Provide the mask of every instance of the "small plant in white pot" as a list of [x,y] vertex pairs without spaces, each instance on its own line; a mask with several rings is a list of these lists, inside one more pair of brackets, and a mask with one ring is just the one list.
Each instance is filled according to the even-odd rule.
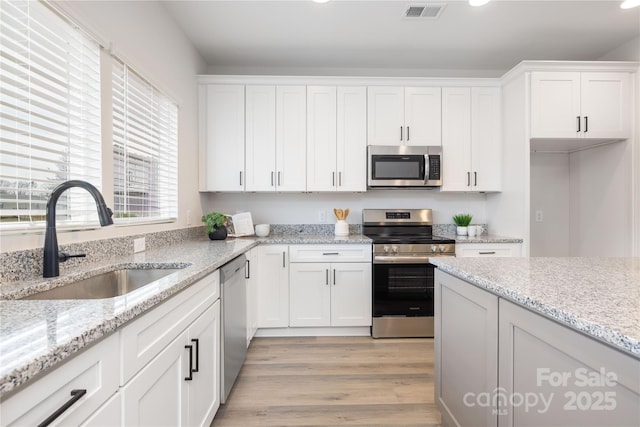
[[472,215],[468,214],[457,214],[453,216],[453,221],[457,226],[456,235],[468,235],[468,227],[472,219]]

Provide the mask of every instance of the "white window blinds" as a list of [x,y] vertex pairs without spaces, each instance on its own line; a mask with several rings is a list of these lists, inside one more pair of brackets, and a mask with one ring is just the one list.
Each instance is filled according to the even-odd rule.
[[[18,0],[0,0],[0,230],[43,226],[47,198],[53,188],[62,182],[71,179],[82,179],[101,188],[100,55],[100,46],[41,2]],[[57,205],[57,222],[85,223],[97,221],[95,203],[84,190],[72,189],[64,193]]]
[[118,223],[157,220],[169,220],[177,218],[177,105],[118,59],[114,57],[112,67],[114,183],[114,216]]

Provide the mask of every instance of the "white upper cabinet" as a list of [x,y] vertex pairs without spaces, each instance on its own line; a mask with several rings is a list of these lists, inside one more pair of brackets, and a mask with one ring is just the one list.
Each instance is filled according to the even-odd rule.
[[307,86],[307,191],[366,191],[366,88],[362,87]]
[[243,191],[245,182],[244,172],[245,152],[245,103],[244,85],[225,85],[209,84],[200,87],[200,151],[202,156],[200,167],[200,191]]
[[441,89],[437,87],[403,87],[372,86],[368,87],[368,145],[390,145],[437,146],[441,145]]
[[306,119],[305,115],[306,101],[305,86],[246,85],[246,183],[245,190],[258,192],[273,191],[305,191],[305,164],[299,160],[305,156]]
[[604,139],[624,139],[629,137],[631,130],[630,115],[631,103],[630,74],[614,72],[531,72],[531,138],[581,138]]
[[500,88],[485,87],[471,88],[442,88],[442,114],[443,182],[442,191],[501,191],[501,167]]

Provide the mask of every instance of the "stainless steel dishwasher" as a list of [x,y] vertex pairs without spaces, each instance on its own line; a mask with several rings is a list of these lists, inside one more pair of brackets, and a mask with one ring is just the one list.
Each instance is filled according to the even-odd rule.
[[223,266],[221,270],[221,289],[222,313],[221,378],[221,403],[225,403],[246,358],[247,349],[246,338],[246,284],[245,273],[246,257],[241,255]]

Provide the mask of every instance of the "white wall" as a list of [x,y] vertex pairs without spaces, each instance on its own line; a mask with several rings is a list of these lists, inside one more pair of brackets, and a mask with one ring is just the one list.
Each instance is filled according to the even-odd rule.
[[606,61],[640,61],[640,35],[604,55],[597,60]]
[[308,193],[304,194],[290,193],[267,194],[263,193],[207,193],[203,198],[204,211],[221,211],[225,213],[234,213],[238,211],[251,211],[253,223],[290,224],[320,224],[319,212],[324,211],[326,215],[326,223],[332,224],[336,222],[333,213],[333,208],[350,208],[348,222],[352,224],[361,224],[362,208],[398,208],[429,208],[433,210],[434,223],[453,224],[452,217],[455,213],[465,212],[473,215],[473,223],[486,223],[485,194],[446,193],[430,190],[373,190],[365,193]]
[[[531,153],[530,160],[531,167],[530,172],[530,212],[531,224],[530,229],[531,237],[530,256],[570,256],[570,186],[569,153]],[[536,222],[536,211],[543,211],[543,222]]]
[[[59,232],[58,240],[61,244],[187,227],[186,210],[193,212],[194,224],[198,226],[201,213],[200,197],[198,192],[197,157],[198,150],[197,115],[197,90],[196,75],[206,71],[206,65],[160,2],[98,1],[63,1],[54,3],[63,11],[107,46],[111,46],[112,51],[177,102],[179,106],[179,126],[178,130],[179,146],[179,217],[177,222],[133,227],[108,227],[91,231]],[[42,233],[32,234],[2,235],[1,252],[41,247],[45,238]],[[105,180],[109,180],[110,167],[105,167]],[[112,196],[105,194],[107,200]],[[107,183],[105,190],[110,187]]]
[[570,210],[571,214],[570,247],[570,256],[631,256],[631,197],[632,185],[631,166],[629,161],[630,141],[619,142],[569,154],[570,182]]

